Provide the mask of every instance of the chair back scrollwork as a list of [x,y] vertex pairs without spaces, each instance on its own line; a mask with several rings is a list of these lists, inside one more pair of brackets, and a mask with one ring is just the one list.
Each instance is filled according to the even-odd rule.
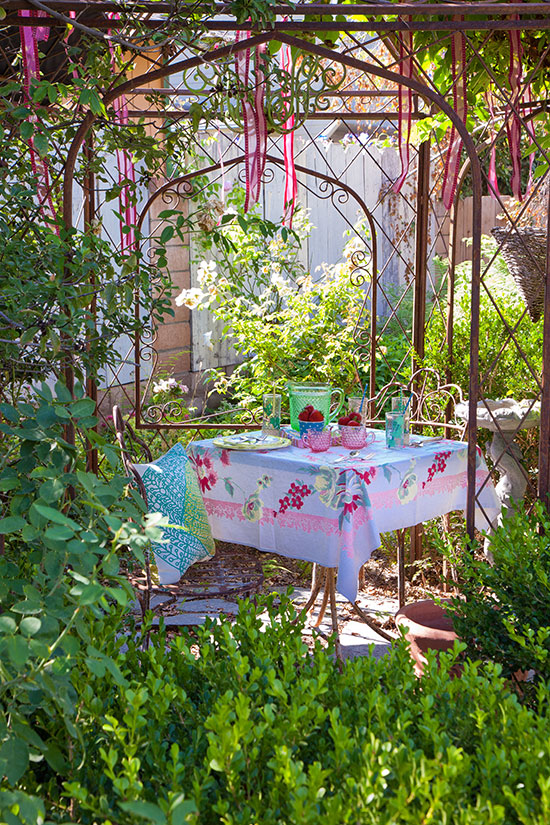
[[455,406],[464,401],[462,390],[459,385],[451,383],[442,383],[439,374],[431,368],[422,368],[414,372],[406,384],[395,380],[385,385],[372,397],[366,402],[369,416],[367,423],[372,425],[384,423],[384,412],[389,410],[390,399],[401,392],[405,402],[410,398],[411,424],[420,429],[427,427],[444,427],[458,432],[461,437],[464,431],[464,423],[456,423]]

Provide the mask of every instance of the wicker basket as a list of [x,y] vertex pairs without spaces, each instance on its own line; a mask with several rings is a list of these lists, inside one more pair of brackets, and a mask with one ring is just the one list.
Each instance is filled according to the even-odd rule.
[[545,230],[529,227],[519,227],[511,231],[501,227],[495,227],[491,231],[499,245],[500,251],[517,286],[526,304],[530,318],[533,322],[537,322],[541,317],[544,307],[547,251],[547,234]]

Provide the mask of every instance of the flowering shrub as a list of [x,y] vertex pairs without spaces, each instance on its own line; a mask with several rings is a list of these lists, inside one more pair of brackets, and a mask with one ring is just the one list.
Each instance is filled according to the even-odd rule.
[[152,393],[153,401],[158,402],[169,399],[166,397],[178,397],[189,393],[189,387],[172,376],[165,378],[160,377],[152,384]]
[[212,370],[210,376],[213,387],[221,394],[231,396],[244,403],[257,400],[274,384],[284,393],[287,379],[328,382],[350,392],[356,380],[354,357],[354,329],[360,315],[364,291],[349,278],[353,270],[351,255],[358,249],[356,236],[345,246],[343,263],[332,266],[323,265],[322,271],[313,275],[305,270],[300,260],[301,241],[311,229],[306,215],[298,212],[292,232],[250,213],[246,218],[229,214],[215,233],[216,245],[210,236],[204,240],[198,274],[199,286],[182,291],[176,298],[176,303],[197,310],[209,309],[224,325],[224,335],[230,339],[242,361],[229,378],[223,370]]

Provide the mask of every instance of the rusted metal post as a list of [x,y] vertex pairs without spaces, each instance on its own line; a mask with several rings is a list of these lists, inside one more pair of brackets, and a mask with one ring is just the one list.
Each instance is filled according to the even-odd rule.
[[[93,158],[93,135],[90,131],[83,148],[83,153],[87,169],[83,184],[84,214],[84,228],[86,232],[93,232],[96,213],[95,184],[95,177],[91,167],[91,162]],[[97,450],[90,441],[86,439],[86,466],[88,472],[98,473],[98,455]],[[88,370],[86,381],[86,394],[95,401],[97,413],[97,383],[93,374]],[[95,276],[92,272],[90,283],[93,294],[90,310],[93,318],[93,328],[96,329],[97,311],[97,299],[96,294],[97,282]],[[88,340],[86,349],[90,350],[90,345]]]
[[472,208],[472,271],[471,294],[470,365],[468,424],[468,485],[467,494],[466,525],[468,536],[472,542],[475,537],[476,477],[477,453],[477,404],[480,392],[479,381],[479,345],[480,299],[481,250],[481,196],[482,188],[481,169],[479,161],[475,162],[470,156],[473,189]]
[[[420,366],[420,362],[424,356],[424,348],[426,305],[428,231],[429,225],[430,161],[430,141],[424,141],[419,148],[417,182],[415,263],[412,334],[413,353],[412,358],[412,370],[413,374]],[[422,557],[422,525],[416,525],[410,528],[410,548],[409,555],[411,563]],[[411,416],[415,417],[416,409],[411,409]],[[418,392],[418,386],[414,385],[413,390]]]
[[550,502],[548,497],[550,490],[550,313],[549,309],[550,305],[550,185],[548,185],[548,194],[547,243],[543,332],[542,394],[541,401],[539,460],[538,497],[548,510],[550,507]]

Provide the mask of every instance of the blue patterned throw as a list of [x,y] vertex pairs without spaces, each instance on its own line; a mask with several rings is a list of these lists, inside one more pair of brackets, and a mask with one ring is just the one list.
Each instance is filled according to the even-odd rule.
[[178,581],[192,563],[206,559],[214,554],[215,547],[195,472],[182,444],[176,444],[164,455],[151,464],[141,464],[135,465],[142,478],[145,488],[150,512],[158,512],[169,519],[170,524],[179,526],[165,528],[163,536],[165,543],[153,542],[152,547],[158,567],[160,583],[167,584]]

